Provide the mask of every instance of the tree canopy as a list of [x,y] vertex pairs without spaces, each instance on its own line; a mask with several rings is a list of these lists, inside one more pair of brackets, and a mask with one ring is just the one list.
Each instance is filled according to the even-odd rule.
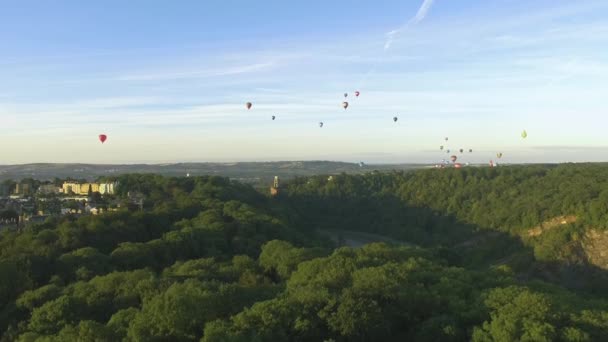
[[[223,177],[170,178],[153,175],[121,175],[118,198],[126,204],[136,196],[143,196],[143,209],[123,205],[120,210],[95,216],[58,217],[14,231],[0,231],[0,331],[4,331],[0,341],[467,341],[596,341],[608,336],[608,296],[605,270],[593,264],[585,252],[591,234],[604,234],[608,210],[608,167],[600,165],[566,165],[447,170],[426,170],[402,173],[377,173],[299,178],[285,184],[275,198]],[[361,247],[339,246],[326,236],[341,231],[340,244],[358,238],[354,233],[383,235],[401,243],[372,242]]]

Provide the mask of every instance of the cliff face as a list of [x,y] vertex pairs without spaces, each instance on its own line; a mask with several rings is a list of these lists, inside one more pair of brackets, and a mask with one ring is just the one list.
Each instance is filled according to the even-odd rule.
[[[560,247],[568,257],[565,258],[572,263],[585,262],[608,271],[608,231],[605,231],[588,228],[581,239],[574,240]],[[578,220],[576,216],[571,215],[556,217],[526,231],[526,237],[534,238],[539,237],[550,230],[568,224],[574,223]]]
[[543,223],[538,226],[528,230],[528,236],[533,237],[540,236],[544,231],[567,224],[573,223],[577,221],[577,217],[572,215],[568,216],[562,216],[556,217]]
[[608,270],[608,231],[601,231],[592,229],[587,231],[584,238],[581,243],[581,246],[586,256],[589,263],[594,265],[605,270]]

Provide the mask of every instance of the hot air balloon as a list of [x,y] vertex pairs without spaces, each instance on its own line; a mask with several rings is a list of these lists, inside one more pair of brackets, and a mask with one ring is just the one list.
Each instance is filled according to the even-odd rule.
[[345,101],[345,102],[342,103],[343,108],[346,110],[348,108],[349,104],[349,103]]
[[344,93],[344,97],[347,98],[348,97],[348,93]]
[[447,137],[445,137],[445,141],[448,141],[450,139]]
[[394,117],[393,120],[395,122],[399,121],[398,120],[398,117]]
[[355,91],[355,96],[358,97],[359,97],[360,93],[359,91]]
[[323,122],[319,122],[319,127],[321,127],[322,128],[324,124]]
[[273,122],[276,118],[276,116],[273,115],[272,118]]
[[444,147],[442,144],[440,147],[440,150],[443,150],[444,148]]
[[100,134],[99,137],[99,139],[102,144],[106,142],[105,141],[107,140],[107,135],[103,134]]
[[499,159],[502,158],[503,154],[504,153],[500,152],[496,154],[498,155],[497,156]]
[[474,151],[471,149],[469,149],[469,153],[472,153]]
[[461,148],[459,151],[461,152],[459,153],[463,153],[464,151],[465,150]]
[[523,139],[526,139],[527,138],[527,134],[526,130],[524,130],[521,135]]
[[250,108],[251,110],[252,104],[251,102],[247,102],[246,104],[246,108],[249,110]]
[[493,160],[490,160],[489,164],[492,169],[494,167],[494,163]]
[[458,169],[462,167],[462,164],[458,163],[455,163],[454,166],[454,168],[458,168]]
[[450,152],[449,148],[446,152],[447,153],[449,154]]
[[458,158],[456,155],[452,155],[451,158],[450,158],[453,163],[455,163]]

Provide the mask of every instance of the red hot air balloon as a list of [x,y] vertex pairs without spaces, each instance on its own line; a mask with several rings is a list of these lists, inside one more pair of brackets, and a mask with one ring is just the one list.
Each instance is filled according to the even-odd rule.
[[355,96],[358,97],[359,97],[360,93],[359,91],[355,91]]
[[100,134],[99,137],[100,142],[103,144],[107,139],[107,135],[103,134]]
[[249,110],[250,108],[251,110],[252,104],[251,102],[247,102],[246,104],[246,108]]
[[454,166],[454,168],[459,168],[457,169],[462,168],[462,164],[458,163],[455,163]]
[[342,105],[345,110],[348,108],[349,104],[349,103],[345,101]]

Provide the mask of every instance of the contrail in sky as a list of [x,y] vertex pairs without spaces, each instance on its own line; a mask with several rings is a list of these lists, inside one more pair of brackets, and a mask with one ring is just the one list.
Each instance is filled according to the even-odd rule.
[[422,21],[427,15],[435,0],[424,0],[416,15],[408,21],[405,25],[400,28],[387,33],[388,37],[384,47],[385,52],[390,48],[396,36],[397,36],[411,25],[414,25]]
[[[395,38],[412,25],[418,24],[425,19],[431,8],[435,0],[424,0],[417,12],[416,15],[401,27],[395,30],[391,31],[387,33],[387,39],[384,46],[384,52],[389,50]],[[362,85],[364,85],[370,75],[374,73],[378,65],[379,61],[376,61],[369,71],[364,75],[362,79],[359,83]]]

